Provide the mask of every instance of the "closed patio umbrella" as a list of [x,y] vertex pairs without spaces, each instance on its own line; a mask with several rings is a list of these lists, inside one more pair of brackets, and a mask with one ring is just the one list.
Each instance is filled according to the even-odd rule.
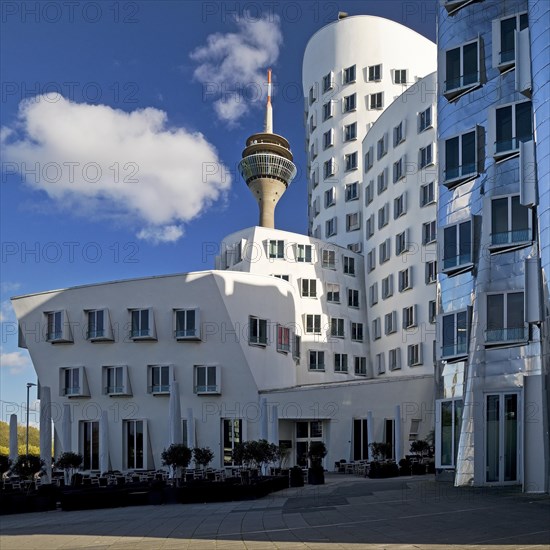
[[395,459],[396,463],[399,463],[399,459],[403,458],[402,453],[402,428],[401,413],[401,409],[400,405],[396,405],[395,408]]
[[268,440],[268,411],[267,400],[264,398],[260,398],[260,432],[259,439]]
[[41,387],[40,400],[40,457],[44,463],[43,469],[45,473],[43,479],[47,483],[51,483],[52,457],[52,426],[51,403],[51,392],[50,387],[46,386]]
[[100,420],[99,433],[99,469],[102,474],[110,470],[109,449],[109,432],[108,415],[108,411],[104,410],[102,413]]
[[179,383],[172,379],[170,386],[169,411],[169,433],[169,439],[168,444],[179,444],[183,443],[183,434],[182,427],[181,408],[179,390]]
[[62,449],[64,453],[71,451],[71,410],[69,404],[63,404],[62,429],[62,439],[61,443]]
[[10,414],[9,431],[9,459],[13,462],[17,459],[18,455],[18,449],[17,426],[17,414]]
[[372,411],[367,411],[367,430],[368,446],[369,444],[368,451],[368,460],[371,461],[373,460],[372,450],[371,449],[370,444],[374,442],[374,426],[373,415]]

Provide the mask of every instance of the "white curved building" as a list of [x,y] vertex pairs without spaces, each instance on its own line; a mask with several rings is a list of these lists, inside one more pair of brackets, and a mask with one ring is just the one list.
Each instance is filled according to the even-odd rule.
[[436,45],[411,29],[389,20],[372,16],[361,15],[343,18],[324,27],[314,34],[307,44],[303,59],[302,80],[305,98],[306,139],[308,165],[309,231],[311,235],[344,246],[353,245],[355,251],[361,251],[363,243],[359,203],[353,199],[362,195],[363,163],[360,145],[371,125],[390,104],[418,79],[436,70]]

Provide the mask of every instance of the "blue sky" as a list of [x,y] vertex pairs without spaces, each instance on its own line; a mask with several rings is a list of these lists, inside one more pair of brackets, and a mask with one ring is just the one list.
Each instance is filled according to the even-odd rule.
[[1,301],[2,329],[0,381],[2,421],[15,411],[23,421],[26,382],[36,380],[27,352],[18,349],[13,333],[14,319],[9,296],[100,281],[213,268],[213,257],[203,253],[229,233],[258,223],[257,205],[235,170],[247,137],[262,128],[266,69],[272,67],[274,74],[274,130],[290,139],[299,173],[277,207],[277,227],[304,234],[307,230],[307,214],[301,74],[302,56],[308,39],[319,28],[336,19],[337,11],[381,16],[401,22],[435,41],[435,0],[256,2],[173,1],[3,2],[1,6],[2,134],[1,228]]

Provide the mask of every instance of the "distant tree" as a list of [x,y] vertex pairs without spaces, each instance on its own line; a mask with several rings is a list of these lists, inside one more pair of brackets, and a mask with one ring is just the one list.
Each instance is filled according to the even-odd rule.
[[208,447],[195,447],[193,450],[193,458],[196,464],[204,469],[211,463],[214,457],[213,451]]
[[24,455],[20,455],[14,462],[11,468],[13,472],[23,478],[30,479],[32,480],[34,474],[38,473],[42,468],[44,463],[39,456],[31,455],[28,456]]

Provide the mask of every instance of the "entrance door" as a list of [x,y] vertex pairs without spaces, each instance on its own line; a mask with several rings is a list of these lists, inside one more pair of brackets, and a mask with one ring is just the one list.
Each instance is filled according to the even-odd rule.
[[485,407],[485,453],[486,471],[485,482],[493,484],[516,483],[520,481],[519,462],[519,395],[515,393],[486,394]]

